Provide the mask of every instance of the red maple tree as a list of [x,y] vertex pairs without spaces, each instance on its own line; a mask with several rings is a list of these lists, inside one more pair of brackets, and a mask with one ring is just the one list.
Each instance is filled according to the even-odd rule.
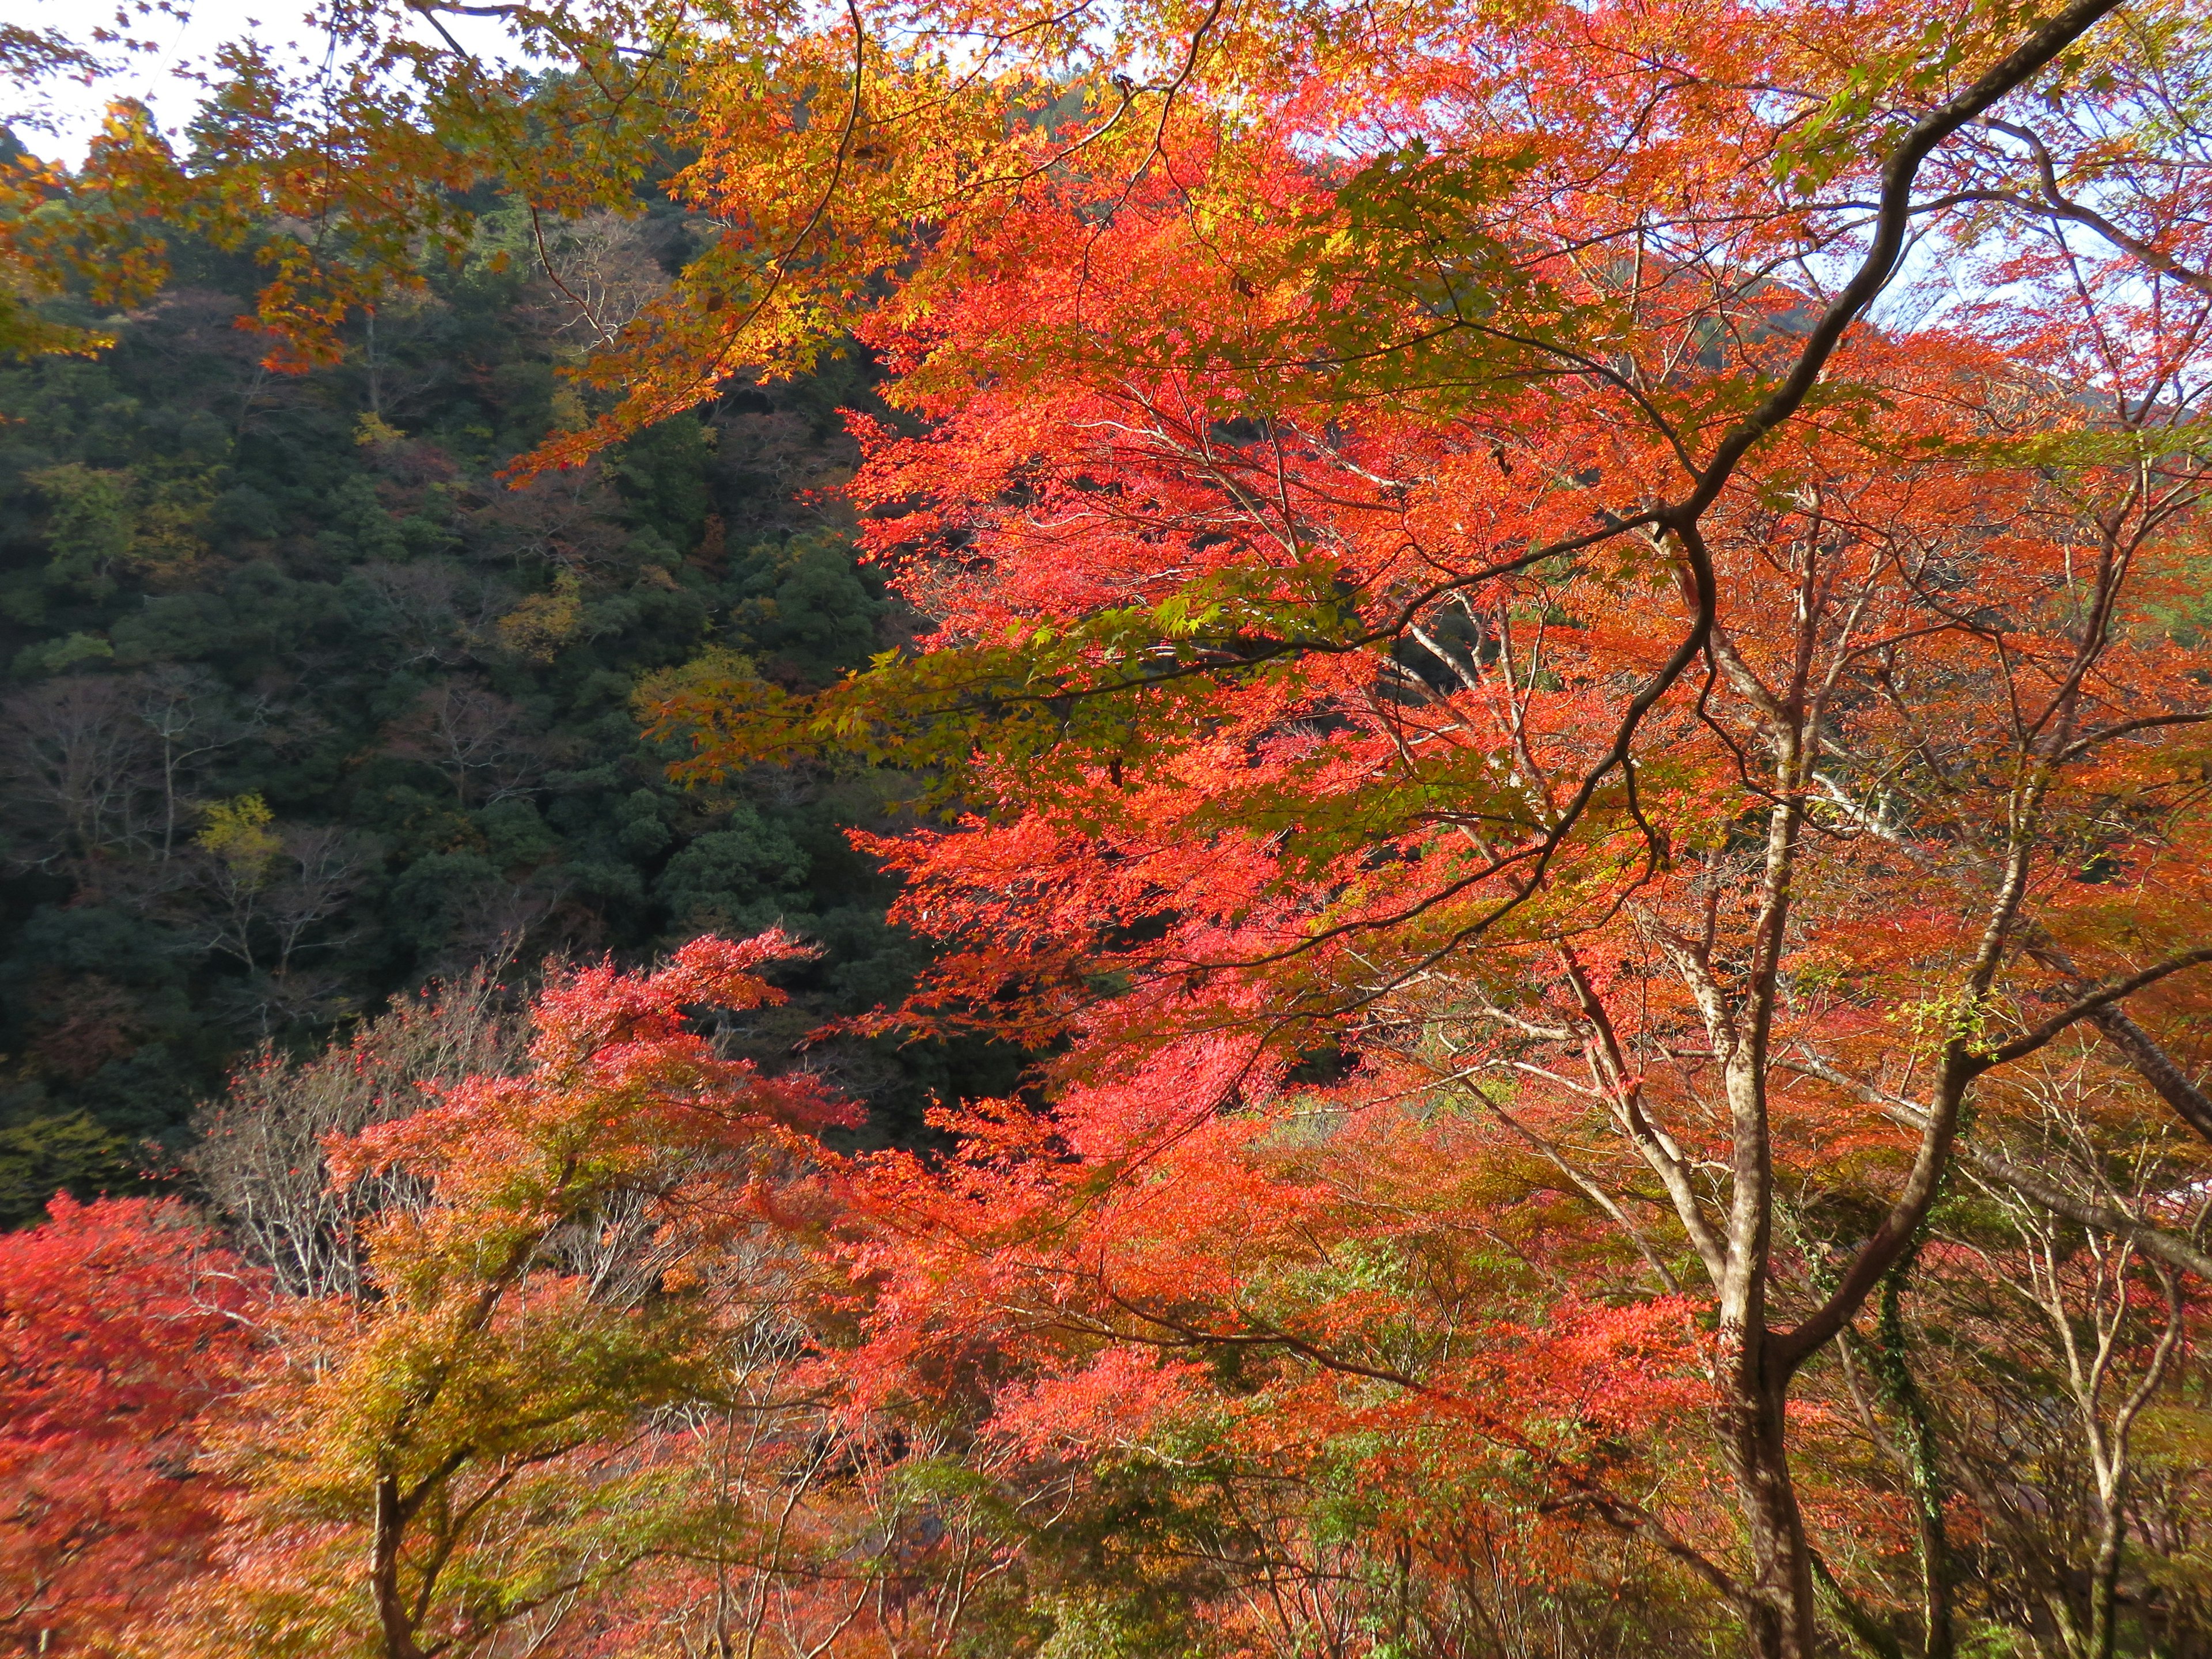
[[54,1199],[46,1224],[0,1238],[0,1635],[22,1652],[104,1653],[132,1621],[158,1609],[179,1584],[206,1569],[222,1518],[225,1486],[201,1455],[202,1420],[246,1380],[254,1358],[261,1282],[175,1201],[128,1198],[81,1204],[64,1196]]

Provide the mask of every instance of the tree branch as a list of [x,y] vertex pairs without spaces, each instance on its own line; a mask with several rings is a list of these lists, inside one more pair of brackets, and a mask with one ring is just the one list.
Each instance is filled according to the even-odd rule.
[[2035,1052],[2081,1019],[2090,1018],[2136,992],[2193,967],[2212,963],[2212,946],[2189,951],[2086,995],[2068,1008],[2018,1037],[1984,1054],[1969,1056],[1966,1062],[1974,1077]]
[[[2080,1224],[2128,1239],[2141,1249],[2212,1284],[2212,1255],[2188,1240],[2107,1205],[2072,1195],[2041,1175],[2024,1169],[2001,1153],[1967,1143],[1958,1143],[1954,1150],[1962,1161],[2052,1213]],[[1874,1104],[1905,1127],[1925,1133],[1929,1115],[1912,1103],[1875,1089],[1852,1078],[1816,1057],[1777,1062],[1853,1093]]]

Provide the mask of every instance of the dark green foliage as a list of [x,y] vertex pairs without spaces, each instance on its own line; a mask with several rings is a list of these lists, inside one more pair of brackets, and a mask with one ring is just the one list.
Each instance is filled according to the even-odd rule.
[[19,1220],[31,1220],[42,1214],[48,1201],[58,1190],[91,1190],[120,1194],[135,1189],[143,1181],[125,1138],[96,1124],[87,1112],[69,1115],[34,1116],[0,1129],[0,1212]]
[[[498,471],[578,405],[557,368],[578,349],[555,295],[500,252],[495,223],[481,258],[355,329],[344,363],[299,378],[269,373],[238,320],[254,273],[219,254],[182,248],[181,281],[98,362],[53,359],[0,371],[0,1225],[31,1217],[53,1188],[118,1189],[173,1156],[189,1111],[252,1042],[310,1043],[393,991],[505,949],[647,956],[706,928],[743,933],[779,920],[824,945],[825,958],[790,976],[794,1002],[732,1036],[778,1064],[822,1021],[899,994],[921,958],[882,918],[891,889],[842,832],[885,821],[884,793],[866,778],[768,771],[712,792],[674,788],[630,706],[639,679],[712,648],[738,653],[786,687],[817,687],[903,637],[904,626],[823,498],[855,461],[837,410],[868,398],[864,365],[836,358],[811,381],[736,390],[719,407],[650,429],[599,465],[510,489]],[[872,1100],[875,1137],[910,1134],[934,1090],[1010,1085],[1005,1066],[969,1078],[987,1058],[836,1037],[805,1057]],[[663,210],[638,227],[601,226],[602,257],[648,285],[683,231]]]

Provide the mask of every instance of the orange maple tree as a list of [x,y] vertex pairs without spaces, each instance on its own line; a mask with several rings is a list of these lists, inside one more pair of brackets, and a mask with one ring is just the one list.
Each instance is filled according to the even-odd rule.
[[527,1066],[515,1077],[479,1076],[437,1090],[422,1109],[330,1146],[334,1185],[398,1174],[408,1181],[365,1225],[362,1293],[283,1302],[269,1310],[272,1361],[213,1435],[234,1486],[221,1567],[165,1610],[152,1639],[164,1653],[376,1651],[397,1658],[483,1650],[511,1629],[543,1638],[583,1595],[678,1543],[684,1510],[650,1416],[715,1400],[724,1385],[726,1299],[702,1296],[729,1242],[758,1227],[776,1146],[842,1115],[806,1078],[764,1079],[750,1062],[720,1058],[686,1011],[753,1008],[780,996],[755,970],[799,951],[775,932],[741,943],[702,938],[649,975],[593,966],[556,975],[534,1000]]

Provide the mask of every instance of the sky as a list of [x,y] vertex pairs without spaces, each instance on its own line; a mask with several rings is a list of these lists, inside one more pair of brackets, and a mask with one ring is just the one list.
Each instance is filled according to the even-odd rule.
[[[109,99],[128,96],[147,102],[162,129],[173,133],[191,118],[198,94],[185,75],[226,41],[254,33],[264,42],[318,51],[317,33],[307,26],[307,0],[185,0],[185,17],[157,14],[131,20],[130,34],[152,44],[154,51],[131,56],[121,72],[90,86],[66,80],[48,81],[33,89],[0,82],[0,115],[34,154],[74,165],[81,161]],[[9,22],[37,31],[56,30],[79,43],[107,18],[108,0],[0,0],[0,13]],[[505,28],[498,20],[453,16],[445,20],[448,29],[466,48],[492,60],[504,56]],[[428,40],[435,36],[419,18],[409,17],[410,27]]]

